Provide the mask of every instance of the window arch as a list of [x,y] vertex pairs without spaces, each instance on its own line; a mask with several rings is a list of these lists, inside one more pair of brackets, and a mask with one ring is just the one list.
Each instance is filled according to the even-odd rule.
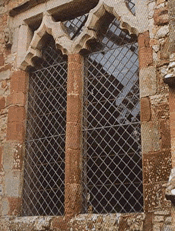
[[[137,38],[120,29],[118,20],[114,18],[105,32],[103,29],[99,32],[99,42],[94,44],[92,53],[86,57],[85,66],[84,91],[83,122],[83,157],[84,161],[83,168],[83,209],[86,214],[89,210],[94,213],[139,212],[143,210],[142,168],[140,118],[139,89],[138,66],[138,51]],[[112,19],[113,15],[108,17]]]
[[42,50],[42,59],[35,61],[35,70],[30,71],[29,80],[28,102],[26,134],[26,142],[25,140],[26,150],[24,172],[23,201],[23,205],[22,214],[26,216],[43,215],[63,215],[64,211],[64,177],[65,140],[66,118],[66,94],[67,72],[67,58],[58,51],[56,51],[54,39],[50,35],[46,41],[45,45]]

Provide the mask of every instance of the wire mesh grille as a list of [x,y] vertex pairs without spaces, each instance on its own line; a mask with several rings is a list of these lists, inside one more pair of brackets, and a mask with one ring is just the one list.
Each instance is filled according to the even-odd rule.
[[26,216],[41,215],[62,215],[64,211],[64,160],[65,138],[66,116],[66,90],[67,68],[67,62],[60,53],[55,50],[54,43],[52,40],[43,50],[43,60],[40,64],[37,70],[30,73],[29,83],[28,104],[28,112],[26,136],[26,149],[24,173],[23,200],[23,208],[22,215]]
[[71,38],[72,39],[73,39],[79,35],[82,31],[83,27],[84,26],[86,21],[87,21],[88,14],[86,14],[75,18],[74,19],[65,21],[64,24],[66,27]]
[[91,54],[86,58],[84,90],[83,127],[83,157],[84,161],[83,180],[83,197],[84,201],[83,206],[84,212],[90,211],[94,213],[137,212],[142,211],[143,204],[142,191],[142,167],[139,112],[140,114],[139,95],[138,68],[137,41],[119,28],[119,23],[114,19],[105,34],[101,35],[101,42],[99,46],[95,46],[95,52]]
[[134,0],[125,0],[126,4],[129,9],[133,14],[134,16],[135,14],[135,5]]

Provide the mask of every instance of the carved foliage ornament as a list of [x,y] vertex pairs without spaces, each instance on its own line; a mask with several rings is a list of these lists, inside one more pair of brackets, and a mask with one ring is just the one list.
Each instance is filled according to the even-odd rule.
[[56,22],[51,15],[47,12],[43,13],[43,17],[42,22],[39,28],[35,31],[31,42],[24,60],[21,65],[21,68],[25,70],[29,66],[33,66],[32,61],[33,57],[41,57],[42,39],[44,35],[48,34],[52,35],[55,41],[57,49],[60,49],[63,54],[79,53],[83,49],[89,50],[88,43],[91,40],[97,39],[97,33],[99,29],[101,24],[100,24],[105,15],[109,13],[115,16],[120,23],[121,29],[126,29],[131,34],[139,34],[139,24],[137,18],[131,12],[128,8],[124,0],[100,0],[97,6],[89,12],[88,18],[81,34],[73,40],[72,40],[67,32],[65,27],[62,22]]

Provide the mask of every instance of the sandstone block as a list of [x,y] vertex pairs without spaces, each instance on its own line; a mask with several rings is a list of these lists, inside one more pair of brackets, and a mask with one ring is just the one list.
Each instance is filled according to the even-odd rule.
[[79,123],[69,123],[69,121],[66,125],[66,151],[68,148],[71,149],[77,150],[75,149],[80,149],[81,143],[81,124]]
[[15,105],[21,106],[25,106],[26,100],[26,94],[25,94],[22,92],[17,92],[16,94],[16,92],[11,94],[7,97],[6,106]]
[[22,71],[16,71],[15,73],[14,71],[11,77],[11,88],[10,86],[11,93],[17,92],[21,92],[26,93],[28,80],[28,74],[26,72]]
[[0,54],[0,66],[3,66],[4,64],[4,58],[3,54]]
[[161,141],[161,145],[162,149],[169,149],[171,146],[171,140],[170,131],[170,127],[169,120],[162,120],[160,121],[160,125]]
[[168,181],[172,166],[171,165],[171,155],[170,151],[163,151],[161,152],[156,152],[147,154],[143,154],[143,179],[144,183],[153,183],[163,181]]
[[165,199],[165,189],[162,185],[162,181],[161,183],[145,184],[144,183],[143,189],[144,187],[144,192],[143,192],[145,200],[145,211],[148,212],[153,212],[157,210],[162,210],[166,209],[171,208],[171,203]]
[[2,161],[4,172],[6,173],[11,172],[13,170],[14,162],[14,155],[16,148],[18,144],[17,142],[5,142],[3,148],[3,163]]
[[170,26],[166,25],[161,27],[160,28],[157,32],[156,37],[157,39],[164,38],[169,32],[169,27]]
[[145,98],[141,98],[141,121],[148,121],[146,122],[150,121],[151,117],[151,108],[150,101],[148,97],[143,97]]
[[16,106],[12,106],[9,108],[8,115],[8,122],[17,122],[22,123],[25,119],[25,109],[24,107]]
[[5,98],[4,97],[0,97],[0,110],[5,108]]
[[9,70],[0,71],[0,81],[8,79],[10,79],[10,72],[12,72],[8,69]]
[[74,122],[76,123],[81,121],[81,114],[82,108],[82,104],[81,100],[82,101],[78,95],[68,95],[67,100],[67,122]]
[[20,185],[21,187],[21,182],[22,180],[20,171],[15,172],[15,175],[13,171],[6,173],[4,177],[4,192],[6,196],[11,197],[19,197],[20,195],[21,189]]
[[141,131],[142,149],[142,153],[145,154],[150,152],[159,151],[160,149],[160,137],[159,126],[158,122],[154,122],[150,121],[151,122],[146,122],[142,123],[141,127]]
[[70,217],[80,213],[81,209],[82,200],[81,191],[81,184],[66,184],[65,191],[65,212],[67,216],[71,216]]
[[8,202],[9,208],[8,215],[12,215],[17,216],[18,214],[18,216],[20,215],[21,207],[21,198],[15,197],[8,197],[7,200],[8,198]]
[[24,141],[24,133],[25,135],[24,123],[14,122],[9,122],[7,126],[7,140],[18,141],[21,143]]
[[140,95],[141,99],[143,97],[150,96],[156,94],[157,87],[156,72],[156,68],[152,66],[150,67],[148,67],[140,70],[139,79],[140,77]]
[[148,67],[148,66],[152,65],[153,61],[153,52],[152,47],[146,47],[144,48],[139,48],[139,65],[140,69],[142,69]]
[[154,21],[156,25],[163,25],[168,23],[169,21],[168,8],[166,7],[160,7],[162,8],[155,9],[154,16]]
[[81,151],[80,149],[76,150],[68,149],[66,150],[65,165],[65,182],[68,183],[72,183],[81,184],[81,155]]

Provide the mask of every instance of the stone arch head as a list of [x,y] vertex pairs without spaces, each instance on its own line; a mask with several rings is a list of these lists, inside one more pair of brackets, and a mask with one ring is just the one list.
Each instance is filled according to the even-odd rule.
[[120,28],[126,30],[131,34],[137,35],[139,32],[139,24],[136,16],[132,14],[132,13],[128,8],[124,0],[117,0],[113,1],[109,0],[100,0],[96,7],[89,11],[88,17],[83,30],[75,39],[71,40],[66,28],[61,21],[57,22],[54,19],[47,11],[43,15],[42,22],[39,28],[35,32],[25,57],[20,67],[25,70],[27,66],[31,66],[33,65],[32,61],[35,56],[41,57],[41,53],[40,51],[43,44],[43,39],[46,34],[52,35],[55,41],[56,48],[61,50],[63,54],[67,54],[78,53],[84,50],[91,50],[90,44],[98,40],[99,31],[103,30],[105,31],[114,17],[119,21]]

